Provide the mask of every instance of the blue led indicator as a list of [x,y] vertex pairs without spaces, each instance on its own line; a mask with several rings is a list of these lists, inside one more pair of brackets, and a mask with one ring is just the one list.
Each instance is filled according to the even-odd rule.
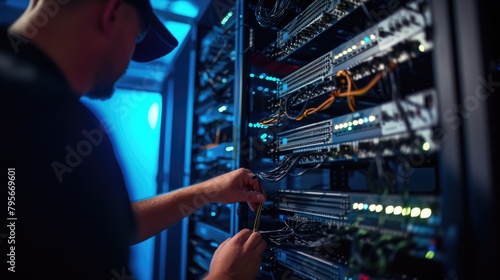
[[370,39],[367,35],[365,38],[364,36],[364,41],[367,43],[371,42],[370,41]]
[[287,144],[287,138],[283,138],[282,142],[283,144]]

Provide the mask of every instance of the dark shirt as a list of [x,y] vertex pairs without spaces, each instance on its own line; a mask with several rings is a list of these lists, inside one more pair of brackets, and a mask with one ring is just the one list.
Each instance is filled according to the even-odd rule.
[[[9,218],[16,218],[7,221],[8,227],[1,230],[15,237],[0,240],[1,253],[9,262],[2,261],[2,273],[8,271],[7,279],[17,279],[23,276],[33,276],[25,279],[118,279],[129,276],[129,250],[136,233],[130,202],[122,172],[115,156],[113,148],[105,129],[91,111],[81,103],[61,71],[48,56],[27,40],[20,40],[6,33],[6,28],[0,30],[0,93],[3,105],[2,112],[2,171],[5,175],[9,168],[15,168],[14,192],[8,195],[16,201],[8,213]],[[6,200],[3,200],[4,214],[7,209]],[[7,270],[13,266],[14,274]],[[3,193],[10,191],[6,186]]]

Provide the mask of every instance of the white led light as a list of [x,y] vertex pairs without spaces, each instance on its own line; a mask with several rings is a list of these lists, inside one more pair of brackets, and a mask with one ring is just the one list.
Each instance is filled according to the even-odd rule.
[[418,217],[420,215],[421,211],[421,209],[417,207],[413,207],[415,208],[412,208],[410,216],[413,217]]
[[385,212],[387,214],[392,214],[394,211],[394,206],[390,205],[388,205],[387,207],[386,205]]
[[404,209],[400,206],[396,206],[394,209],[393,214],[396,215],[400,215],[402,213],[402,209]]
[[376,205],[375,211],[377,212],[381,212],[383,210],[383,206],[379,204],[380,205]]
[[422,146],[422,149],[425,151],[429,151],[431,147],[431,144],[429,142],[425,142]]
[[375,212],[376,206],[375,204],[371,204],[369,207],[369,211],[373,212],[374,210]]
[[420,217],[421,218],[425,219],[430,217],[432,214],[432,210],[429,208],[425,208],[421,210]]

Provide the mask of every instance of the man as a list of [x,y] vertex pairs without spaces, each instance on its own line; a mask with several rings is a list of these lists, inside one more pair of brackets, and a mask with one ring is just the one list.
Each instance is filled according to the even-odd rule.
[[[242,168],[189,187],[148,199],[130,203],[123,177],[105,128],[78,99],[82,96],[105,99],[112,95],[115,82],[125,72],[130,60],[149,61],[163,56],[177,46],[177,41],[155,16],[148,0],[31,0],[23,15],[0,34],[0,93],[8,106],[1,111],[7,112],[7,117],[2,118],[5,142],[2,155],[9,177],[10,224],[7,230],[13,238],[1,242],[3,255],[8,257],[4,270],[9,272],[7,280],[19,276],[24,279],[113,279],[117,273],[129,277],[129,246],[147,239],[174,224],[200,207],[196,202],[219,203],[248,202],[252,210],[267,197],[260,191],[259,183],[250,170]],[[244,229],[220,245],[214,255],[206,279],[255,279],[259,269],[262,253],[266,246],[259,233]]]

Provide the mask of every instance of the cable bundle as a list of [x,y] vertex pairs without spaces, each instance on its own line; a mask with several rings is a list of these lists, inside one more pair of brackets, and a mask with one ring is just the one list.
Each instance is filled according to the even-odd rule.
[[296,9],[297,5],[296,0],[277,0],[274,5],[271,9],[264,7],[264,0],[259,0],[255,10],[255,16],[258,23],[263,27],[269,28],[273,28],[277,26],[287,15],[291,11]]
[[279,181],[285,177],[293,168],[300,160],[302,158],[310,154],[308,153],[293,153],[286,156],[280,163],[277,167],[269,171],[265,172],[260,172],[255,175],[263,180],[270,182],[275,182]]

